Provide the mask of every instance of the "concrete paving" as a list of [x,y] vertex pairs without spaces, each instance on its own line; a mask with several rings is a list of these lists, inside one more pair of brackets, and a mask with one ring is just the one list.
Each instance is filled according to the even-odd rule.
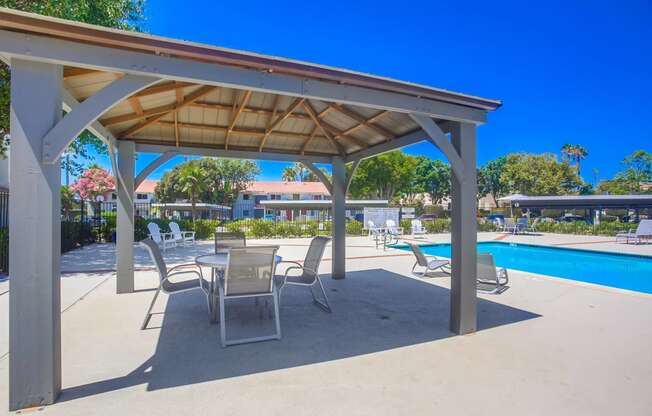
[[[330,262],[325,260],[320,270],[334,311],[330,315],[313,306],[307,291],[292,287],[284,292],[281,306],[282,340],[221,349],[218,326],[208,322],[204,298],[198,291],[161,297],[147,331],[138,330],[157,280],[143,251],[136,250],[137,292],[129,295],[116,295],[112,245],[94,246],[66,254],[62,262],[63,391],[58,403],[38,413],[55,415],[184,414],[355,415],[433,414],[480,415],[575,415],[652,415],[652,296],[515,271],[510,272],[510,289],[499,295],[479,295],[479,332],[468,336],[455,336],[448,331],[449,276],[421,279],[410,275],[413,257],[400,250],[377,250],[369,239],[347,238],[347,279],[335,281],[329,278]],[[546,235],[505,237],[494,233],[481,233],[480,241],[495,239],[652,255],[652,246],[627,246],[602,237]],[[8,294],[0,295],[0,359],[0,409],[7,409],[8,360],[6,350],[6,323]],[[271,322],[265,306],[235,304],[226,320],[234,329],[250,319],[264,325]],[[249,244],[272,243],[281,244],[280,254],[289,261],[303,258],[309,239],[255,240]],[[169,251],[165,257],[171,265],[191,261],[197,253],[210,252],[213,244],[204,241],[196,246]],[[425,241],[448,241],[449,235],[428,236]]]

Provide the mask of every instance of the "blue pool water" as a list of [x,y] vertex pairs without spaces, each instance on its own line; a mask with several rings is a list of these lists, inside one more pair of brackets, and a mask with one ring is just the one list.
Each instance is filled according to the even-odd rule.
[[[536,246],[532,245],[496,242],[478,243],[478,252],[493,254],[497,266],[534,273],[547,275],[647,293],[652,293],[652,257],[644,256],[614,254],[584,250]],[[450,244],[421,245],[425,254],[451,258],[451,248]],[[409,250],[409,247],[396,247],[402,249]]]

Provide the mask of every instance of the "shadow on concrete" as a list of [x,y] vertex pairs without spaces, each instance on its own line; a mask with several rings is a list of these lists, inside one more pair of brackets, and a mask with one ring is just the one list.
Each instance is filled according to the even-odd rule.
[[[66,389],[62,393],[59,401],[68,401],[145,383],[149,391],[163,389],[340,359],[434,341],[454,336],[448,329],[450,293],[448,289],[380,269],[348,272],[346,280],[323,279],[334,313],[329,314],[314,306],[306,288],[290,287],[283,292],[281,310],[282,340],[222,348],[219,341],[219,325],[208,322],[205,300],[200,292],[191,291],[170,296],[163,318],[152,318],[151,326],[156,327],[161,322],[160,334],[155,354],[130,373],[120,377]],[[479,331],[540,317],[540,315],[484,299],[478,299]],[[237,328],[240,323],[251,321],[272,324],[263,302],[256,308],[251,301],[248,305],[235,305],[227,316],[228,328]]]

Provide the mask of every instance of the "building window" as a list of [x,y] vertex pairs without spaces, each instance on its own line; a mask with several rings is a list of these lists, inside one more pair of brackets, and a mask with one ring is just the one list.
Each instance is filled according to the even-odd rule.
[[250,199],[250,195],[248,194],[243,194],[243,200],[248,200]]
[[114,193],[112,193],[111,196],[111,200],[115,200],[117,199],[117,195]]
[[137,199],[140,200],[146,200],[148,199],[147,194],[138,193],[136,196]]
[[249,215],[249,210],[243,210],[243,215],[244,217],[248,217]]
[[300,194],[293,194],[293,200],[300,200]]
[[271,201],[272,200],[281,200],[281,195],[273,194],[270,196]]
[[315,200],[322,200],[322,195],[314,195],[313,198]]

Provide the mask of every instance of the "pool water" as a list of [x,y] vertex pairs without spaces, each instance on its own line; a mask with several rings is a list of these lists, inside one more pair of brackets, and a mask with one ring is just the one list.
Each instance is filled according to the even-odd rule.
[[[607,286],[652,294],[652,257],[620,254],[615,254],[585,250],[537,246],[533,245],[497,242],[478,243],[478,253],[492,253],[497,266],[518,270]],[[432,244],[420,246],[425,254],[451,258],[451,244]],[[408,246],[398,248],[409,250]]]

